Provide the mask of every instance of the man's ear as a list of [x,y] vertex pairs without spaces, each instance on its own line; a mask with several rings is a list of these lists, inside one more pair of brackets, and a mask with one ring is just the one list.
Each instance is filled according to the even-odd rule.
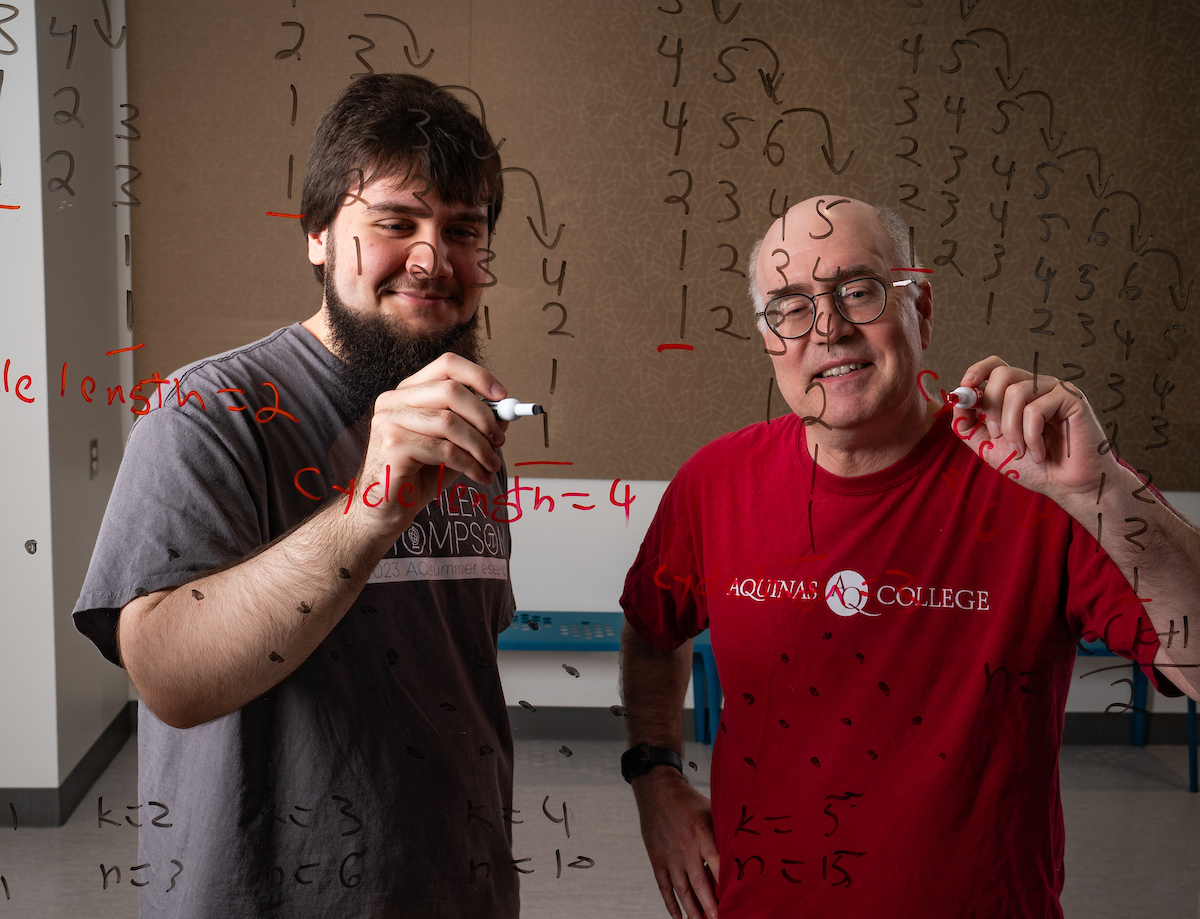
[[311,233],[307,234],[308,257],[312,265],[324,265],[326,262],[326,244],[328,236],[328,227],[317,233]]

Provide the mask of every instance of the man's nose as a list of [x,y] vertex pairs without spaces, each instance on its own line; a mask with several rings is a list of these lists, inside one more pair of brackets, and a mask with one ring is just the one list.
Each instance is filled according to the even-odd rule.
[[834,298],[831,294],[827,296],[817,295],[817,312],[812,333],[820,343],[831,344],[853,335],[855,331],[855,325],[847,321],[835,307]]
[[448,250],[442,246],[436,236],[428,235],[413,241],[406,249],[406,268],[410,275],[419,280],[450,277],[454,272],[448,257]]

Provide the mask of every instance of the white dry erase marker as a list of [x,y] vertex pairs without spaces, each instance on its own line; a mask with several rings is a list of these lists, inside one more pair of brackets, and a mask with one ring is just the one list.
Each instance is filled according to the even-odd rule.
[[977,387],[958,387],[946,396],[946,400],[949,405],[964,409],[974,408],[982,401],[984,385]]
[[489,406],[500,420],[507,421],[512,421],[519,417],[543,414],[544,410],[541,405],[533,403],[522,403],[518,400],[510,397],[499,401],[483,400]]

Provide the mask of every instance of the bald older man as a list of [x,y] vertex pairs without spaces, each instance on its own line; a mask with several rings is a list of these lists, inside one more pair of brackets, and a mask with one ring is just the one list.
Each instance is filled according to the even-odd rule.
[[[980,400],[972,410],[926,403],[917,379],[933,330],[932,290],[926,276],[907,261],[907,229],[895,214],[858,201],[828,196],[799,203],[772,225],[752,259],[751,294],[789,415],[726,435],[698,451],[671,482],[625,584],[622,678],[630,743],[622,768],[633,786],[650,859],[669,914],[721,916],[1059,917],[1065,842],[1056,762],[1077,639],[1096,636],[1143,667],[1164,693],[1200,698],[1196,641],[1186,648],[1180,628],[1200,585],[1200,536],[1116,460],[1085,397],[1068,384],[987,358],[968,367],[961,381]],[[726,701],[714,748],[711,803],[687,784],[680,767],[682,705],[690,669],[692,637],[709,627]],[[1133,516],[1146,520],[1145,550],[1122,538]]]

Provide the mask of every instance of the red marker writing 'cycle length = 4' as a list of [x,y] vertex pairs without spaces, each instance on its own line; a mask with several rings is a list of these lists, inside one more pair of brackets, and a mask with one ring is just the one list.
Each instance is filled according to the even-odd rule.
[[946,400],[949,405],[964,409],[971,409],[977,407],[982,400],[985,383],[977,387],[960,386],[946,396]]
[[523,403],[516,399],[511,397],[499,401],[483,400],[493,411],[499,420],[506,421],[513,421],[522,416],[531,416],[543,414],[544,410],[541,405],[533,403]]

